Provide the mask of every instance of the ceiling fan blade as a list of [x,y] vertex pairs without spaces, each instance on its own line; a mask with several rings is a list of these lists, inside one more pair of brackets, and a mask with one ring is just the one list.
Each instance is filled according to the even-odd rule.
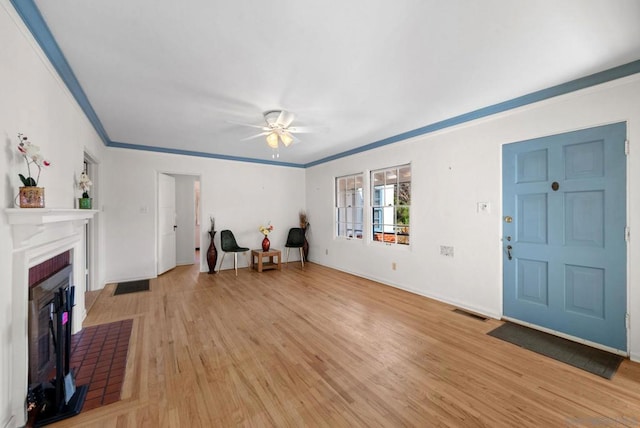
[[263,125],[257,125],[245,123],[230,121],[225,121],[228,123],[236,125],[245,126],[260,129],[264,131],[267,131],[271,129]]
[[293,134],[289,134],[292,136],[293,140],[292,144],[296,144],[301,142],[301,140],[294,135]]
[[269,131],[265,131],[242,139],[239,141],[246,141],[257,138],[263,136],[267,135],[271,132]]
[[295,116],[293,113],[282,110],[279,115],[276,121],[276,124],[283,128],[288,128],[295,118]]

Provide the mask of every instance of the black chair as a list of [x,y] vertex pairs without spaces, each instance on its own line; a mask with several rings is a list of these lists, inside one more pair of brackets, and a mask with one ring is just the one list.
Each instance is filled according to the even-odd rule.
[[286,262],[288,267],[289,252],[291,248],[299,248],[300,254],[300,260],[303,268],[304,266],[304,260],[303,247],[305,239],[305,234],[303,228],[290,228],[285,246],[287,249],[287,253]]
[[234,252],[234,266],[236,277],[237,275],[237,254],[240,252],[245,252],[249,251],[249,248],[243,247],[238,246],[238,245],[233,234],[230,230],[222,230],[221,233],[221,248],[223,252],[223,257],[220,266],[221,269],[223,263],[225,254],[229,252]]

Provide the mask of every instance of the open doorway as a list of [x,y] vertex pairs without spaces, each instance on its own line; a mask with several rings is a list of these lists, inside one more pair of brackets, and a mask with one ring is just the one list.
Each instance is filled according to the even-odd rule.
[[[98,289],[97,269],[98,243],[98,232],[99,213],[96,213],[94,217],[90,218],[85,224],[85,264],[84,268],[85,284],[85,292],[93,291]],[[83,170],[90,178],[92,182],[91,190],[92,208],[97,209],[99,202],[99,187],[98,164],[93,156],[86,152],[84,153]]]
[[200,228],[201,223],[200,208],[200,181],[196,180],[194,183],[195,212],[195,252],[194,257],[196,265],[200,263],[200,249],[201,245]]
[[85,151],[84,155],[83,170],[90,178],[92,182],[90,196],[92,199],[92,209],[98,210],[93,217],[89,218],[84,227],[84,256],[85,264],[82,268],[84,269],[84,289],[85,311],[88,312],[97,298],[101,291],[98,268],[99,264],[100,250],[100,244],[99,223],[101,219],[99,208],[100,183],[99,182],[99,165],[95,157]]
[[188,265],[200,262],[196,259],[195,254],[200,245],[199,233],[200,227],[199,201],[200,191],[200,181],[198,176],[172,174],[176,181],[176,223],[177,227],[176,244],[176,261],[177,265]]
[[[200,216],[200,177],[195,175],[159,173],[158,201],[159,205],[158,232],[158,275],[179,265],[185,265],[200,264],[198,250],[199,246]],[[163,183],[171,181],[171,192],[167,191]]]

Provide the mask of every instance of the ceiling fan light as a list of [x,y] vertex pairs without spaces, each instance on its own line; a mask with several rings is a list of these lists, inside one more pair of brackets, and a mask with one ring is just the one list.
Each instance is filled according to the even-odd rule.
[[283,132],[280,136],[281,139],[286,148],[287,147],[293,142],[293,138],[289,133],[285,132]]
[[269,133],[266,138],[267,143],[270,148],[277,149],[278,147],[278,137],[277,133],[273,132]]

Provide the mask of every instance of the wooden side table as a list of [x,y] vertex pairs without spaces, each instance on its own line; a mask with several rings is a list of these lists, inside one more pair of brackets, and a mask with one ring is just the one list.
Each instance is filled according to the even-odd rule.
[[[262,272],[263,270],[274,269],[281,270],[281,250],[271,249],[268,251],[264,251],[261,249],[257,249],[255,250],[251,250],[251,267],[257,269],[258,272]],[[269,258],[267,262],[264,261],[265,258]]]

